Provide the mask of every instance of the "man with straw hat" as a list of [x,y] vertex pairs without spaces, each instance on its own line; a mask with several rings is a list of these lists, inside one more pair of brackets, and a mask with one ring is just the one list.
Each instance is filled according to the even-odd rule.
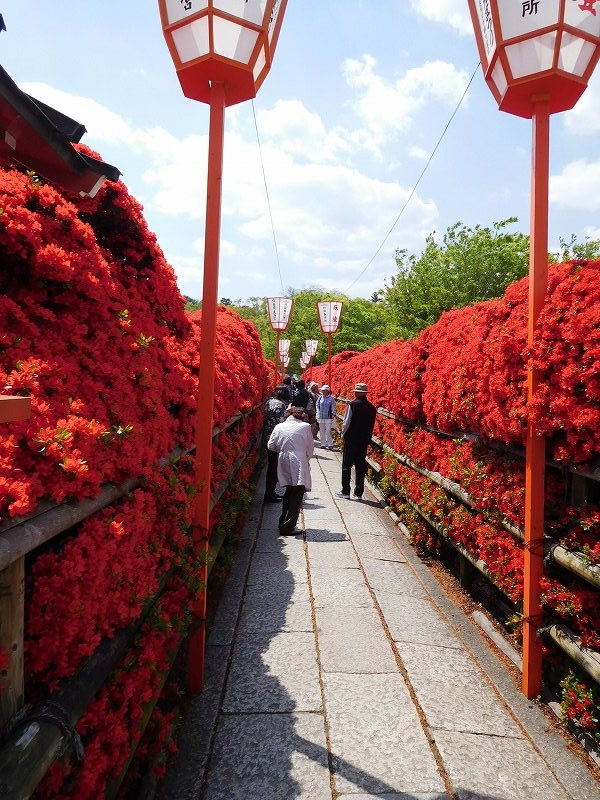
[[366,384],[358,382],[354,390],[355,399],[348,404],[344,418],[342,433],[343,442],[342,475],[342,486],[341,491],[337,493],[337,497],[350,498],[352,466],[355,471],[355,485],[353,496],[358,499],[362,497],[364,490],[364,482],[367,466],[366,461],[367,451],[370,444],[376,417],[376,408],[367,399],[368,388]]

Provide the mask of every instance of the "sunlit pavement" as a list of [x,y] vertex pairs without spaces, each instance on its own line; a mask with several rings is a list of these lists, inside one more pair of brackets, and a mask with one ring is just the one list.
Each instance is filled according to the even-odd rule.
[[334,498],[340,482],[340,454],[318,449],[312,462],[313,490],[305,498],[302,517],[307,538],[277,536],[278,505],[260,505],[264,487],[259,487],[209,641],[206,690],[195,699],[180,734],[179,753],[162,789],[161,800],[333,800],[446,800],[453,796],[466,800],[588,800],[600,798],[598,786],[537,709],[518,692],[513,681],[466,616],[445,595],[369,491],[361,501]]

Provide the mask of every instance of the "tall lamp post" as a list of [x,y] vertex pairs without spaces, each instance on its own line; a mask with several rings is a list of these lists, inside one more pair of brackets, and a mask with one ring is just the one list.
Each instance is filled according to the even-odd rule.
[[185,97],[209,104],[210,110],[204,266],[201,329],[199,386],[196,428],[195,497],[192,527],[193,540],[204,560],[200,577],[204,587],[192,606],[193,621],[189,641],[189,684],[192,692],[201,692],[204,681],[204,668],[207,562],[209,530],[216,337],[216,313],[217,303],[225,108],[255,97],[270,69],[288,0],[158,0],[163,32]]
[[275,364],[275,374],[276,382],[278,381],[280,352],[279,348],[281,333],[287,329],[290,323],[294,303],[293,299],[282,297],[268,297],[266,303],[271,327],[276,333]]
[[309,368],[311,377],[312,379],[312,375],[313,359],[316,354],[318,346],[318,340],[309,340],[305,340],[306,352],[309,357]]
[[337,332],[340,323],[343,307],[343,303],[338,301],[321,301],[317,303],[317,308],[320,326],[323,333],[327,335],[328,341],[328,384],[332,388],[332,368],[331,364],[332,356],[332,344],[331,340],[332,334]]
[[[547,286],[548,234],[549,114],[571,109],[584,91],[600,56],[600,0],[468,0],[485,79],[501,110],[533,120],[530,238],[528,345],[534,344],[536,324],[544,304]],[[524,564],[523,692],[530,699],[540,694],[542,683],[542,645],[538,635],[542,617],[540,581],[543,575],[545,442],[528,420],[526,444],[525,529]],[[530,358],[527,369],[528,404],[536,394],[541,376]]]

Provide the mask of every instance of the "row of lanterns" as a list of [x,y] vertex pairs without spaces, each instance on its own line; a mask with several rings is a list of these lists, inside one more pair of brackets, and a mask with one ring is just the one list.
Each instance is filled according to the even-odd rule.
[[[289,355],[290,341],[279,337],[290,325],[293,308],[294,299],[283,297],[271,297],[266,299],[270,325],[277,335],[277,341],[275,353],[276,372],[280,362],[284,369],[289,366]],[[331,337],[339,328],[344,303],[340,301],[319,301],[316,305],[320,327],[322,332],[328,336],[328,382],[331,387]],[[300,359],[300,365],[302,369],[310,368],[317,350],[318,340],[305,340],[306,349]]]
[[[196,443],[196,498],[192,528],[194,540],[202,551],[208,553],[216,335],[216,317],[221,211],[221,193],[225,107],[254,98],[271,67],[288,0],[158,0],[163,31],[185,96],[210,104],[202,323]],[[528,344],[534,344],[535,323],[546,300],[548,235],[549,115],[572,108],[584,91],[600,56],[600,0],[468,0],[485,80],[501,110],[533,120],[529,326]],[[542,643],[538,633],[542,623],[540,580],[543,574],[545,444],[529,424],[526,444],[524,637],[523,652],[523,692],[531,699],[541,691]],[[206,604],[205,589],[192,604],[194,622],[189,641],[190,689],[197,692],[203,687]],[[278,337],[276,361],[279,355],[279,336],[289,323],[293,304],[290,298],[268,298],[269,317]],[[318,303],[320,327],[328,337],[331,370],[331,336],[338,328],[342,307],[340,302]],[[529,403],[536,396],[539,374],[530,360],[527,379]],[[206,568],[199,576],[205,583]],[[368,11],[362,11],[368,26]]]

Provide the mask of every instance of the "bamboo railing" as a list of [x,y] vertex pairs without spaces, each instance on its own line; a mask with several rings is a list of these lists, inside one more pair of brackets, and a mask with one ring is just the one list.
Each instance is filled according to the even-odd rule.
[[[44,501],[36,511],[24,518],[5,523],[0,531],[0,616],[2,620],[0,645],[11,652],[11,668],[2,681],[4,690],[0,695],[0,728],[13,726],[0,751],[0,797],[4,800],[25,800],[30,797],[50,766],[70,743],[69,729],[73,732],[76,724],[132,642],[160,596],[171,572],[161,578],[161,591],[147,601],[139,618],[116,634],[113,639],[103,641],[74,677],[63,682],[56,694],[50,697],[41,707],[59,709],[62,723],[45,712],[39,717],[37,708],[20,718],[23,707],[23,664],[24,608],[23,587],[25,555],[142,485],[142,479],[130,478],[118,486],[106,484],[96,498],[57,505]],[[260,440],[260,431],[237,457],[227,477],[214,492],[211,501],[211,510],[216,506]],[[262,401],[245,413],[237,413],[224,425],[213,430],[213,439],[262,408]],[[210,544],[208,569],[209,575],[227,532],[223,532]],[[169,457],[191,454],[194,447],[188,449],[178,448]],[[116,793],[114,780],[109,791]]]

